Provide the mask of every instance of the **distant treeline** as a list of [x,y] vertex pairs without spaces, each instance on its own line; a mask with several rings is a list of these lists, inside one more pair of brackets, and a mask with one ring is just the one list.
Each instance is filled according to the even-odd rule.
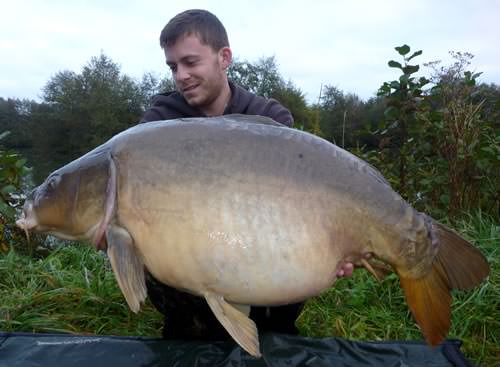
[[[409,48],[396,48],[403,58],[403,64],[391,60],[389,66],[401,69],[402,75],[397,81],[382,82],[378,96],[365,101],[354,94],[345,93],[327,82],[321,88],[321,95],[316,103],[307,103],[303,93],[294,83],[283,78],[274,57],[263,58],[254,63],[236,60],[229,70],[229,78],[247,89],[260,95],[274,98],[290,109],[296,122],[295,127],[311,132],[354,152],[377,166],[405,197],[415,202],[422,201],[422,192],[432,198],[432,204],[449,205],[450,199],[457,198],[448,191],[465,189],[453,182],[457,177],[431,174],[432,165],[451,172],[453,165],[466,165],[468,169],[452,173],[471,174],[485,180],[484,174],[494,175],[488,179],[498,180],[498,170],[493,169],[500,158],[499,146],[500,86],[475,83],[478,75],[466,72],[472,55],[455,53],[456,64],[438,69],[437,63],[429,65],[434,69],[433,80],[416,79],[412,74],[418,71],[418,66],[409,65],[409,60],[422,52],[408,56]],[[139,81],[122,73],[118,64],[102,54],[91,59],[80,72],[60,71],[48,81],[42,91],[42,101],[0,98],[0,132],[10,131],[10,135],[0,143],[28,158],[28,165],[34,167],[34,184],[40,183],[49,172],[87,152],[119,132],[137,124],[154,94],[174,89],[173,79],[146,72]],[[487,186],[488,197],[482,200],[498,200],[498,184]],[[456,157],[450,157],[436,145],[451,142],[448,148],[457,150]],[[461,130],[477,134],[465,142],[475,146],[466,148],[458,139],[466,137]],[[412,170],[425,170],[427,175],[417,178]],[[449,189],[437,192],[428,185],[439,185]],[[439,176],[442,180],[438,182],[431,180],[429,175]],[[457,109],[476,108],[468,114]],[[470,121],[451,121],[454,119],[470,119]],[[429,161],[429,166],[422,166],[422,161]],[[458,210],[471,207],[459,205]],[[426,83],[430,88],[423,90]],[[469,180],[468,185],[477,183]],[[457,100],[464,103],[458,106]]]
[[[102,54],[94,58],[78,73],[71,71],[61,71],[51,78],[42,90],[42,103],[26,100],[0,98],[0,126],[2,131],[9,130],[11,134],[4,144],[28,155],[29,161],[41,175],[36,175],[38,180],[48,172],[43,167],[56,167],[79,156],[105,141],[117,133],[136,124],[149,104],[153,95],[175,89],[172,79],[147,73],[138,81],[122,73],[119,66],[108,57]],[[308,105],[302,91],[290,81],[285,82],[273,57],[268,57],[255,63],[235,61],[229,71],[230,79],[257,94],[278,99],[293,112],[297,127],[311,131],[315,129],[326,139],[349,146],[357,142],[353,132],[365,125],[375,125],[383,116],[384,104],[382,99],[373,99],[365,103],[356,95],[344,93],[335,87],[327,85],[323,86],[319,105]]]

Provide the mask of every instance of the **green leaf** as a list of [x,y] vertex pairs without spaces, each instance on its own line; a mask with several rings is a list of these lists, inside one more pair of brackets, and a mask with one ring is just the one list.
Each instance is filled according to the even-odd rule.
[[419,69],[419,65],[408,65],[403,68],[403,72],[406,74],[412,74],[418,71]]
[[22,169],[21,170],[20,175],[24,176],[31,172],[33,168],[24,166],[20,168]]
[[474,79],[466,79],[465,82],[466,85],[472,87],[476,85],[476,80]]
[[24,158],[19,160],[15,163],[15,165],[18,169],[19,168],[23,167],[26,163],[27,161],[28,160]]
[[11,207],[5,203],[1,201],[0,202],[0,213],[4,215],[6,217],[10,219],[13,219],[15,215],[15,211],[14,208]]
[[428,80],[428,79],[424,77],[420,77],[419,80],[420,87],[422,87],[430,82],[430,80]]
[[422,95],[422,90],[418,88],[417,88],[415,89],[414,89],[412,94],[413,94],[414,97],[418,97]]
[[392,81],[390,84],[390,87],[397,90],[400,89],[400,83],[396,81]]
[[392,60],[388,62],[388,65],[389,67],[398,68],[402,70],[403,70],[403,68],[401,64],[400,63],[393,60]]
[[402,83],[408,83],[409,80],[408,75],[402,75],[401,77],[400,75],[399,81]]
[[8,186],[4,186],[0,191],[3,195],[11,193],[15,191],[16,191],[16,187],[12,185],[6,185]]
[[421,50],[414,52],[411,56],[407,58],[407,61],[409,61],[413,58],[422,54],[423,53],[422,50]]
[[399,47],[395,47],[396,51],[401,55],[403,56],[409,53],[410,52],[410,48],[409,46],[405,44],[405,45]]
[[387,82],[383,82],[385,83],[379,88],[377,95],[380,96],[391,93],[390,92],[390,86]]
[[447,205],[451,202],[450,201],[449,195],[444,194],[443,193],[440,197],[441,204],[442,203],[446,205]]

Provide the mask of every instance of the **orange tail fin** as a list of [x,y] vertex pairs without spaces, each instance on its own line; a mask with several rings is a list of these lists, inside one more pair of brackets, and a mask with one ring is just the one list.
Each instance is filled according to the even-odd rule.
[[480,251],[454,231],[441,224],[434,222],[433,225],[436,230],[440,243],[440,248],[437,259],[440,261],[446,271],[448,277],[450,288],[455,289],[464,290],[472,288],[480,284],[489,274],[490,269],[487,261]]
[[489,275],[489,266],[483,255],[467,241],[454,232],[443,225],[433,222],[439,241],[439,251],[433,264],[431,271],[422,277],[417,279],[400,276],[400,281],[405,293],[406,299],[412,313],[428,343],[434,346],[443,341],[448,333],[450,326],[451,311],[450,310],[451,300],[450,289],[469,289],[481,283]]

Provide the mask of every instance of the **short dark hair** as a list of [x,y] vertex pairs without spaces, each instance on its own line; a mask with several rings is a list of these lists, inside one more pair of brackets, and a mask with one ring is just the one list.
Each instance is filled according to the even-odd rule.
[[160,35],[160,44],[162,48],[174,45],[178,39],[184,36],[194,34],[199,38],[201,43],[210,46],[213,50],[217,51],[224,47],[229,47],[228,37],[225,29],[223,25],[215,15],[205,10],[195,9],[191,9],[178,14],[167,23]]

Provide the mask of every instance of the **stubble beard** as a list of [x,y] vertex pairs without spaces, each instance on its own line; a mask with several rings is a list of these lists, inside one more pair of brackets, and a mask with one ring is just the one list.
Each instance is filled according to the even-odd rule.
[[196,108],[201,108],[210,106],[220,95],[223,89],[223,80],[221,76],[217,80],[213,80],[209,81],[205,80],[200,80],[197,88],[201,89],[197,93],[193,98],[187,98],[185,94],[184,97],[189,105]]

